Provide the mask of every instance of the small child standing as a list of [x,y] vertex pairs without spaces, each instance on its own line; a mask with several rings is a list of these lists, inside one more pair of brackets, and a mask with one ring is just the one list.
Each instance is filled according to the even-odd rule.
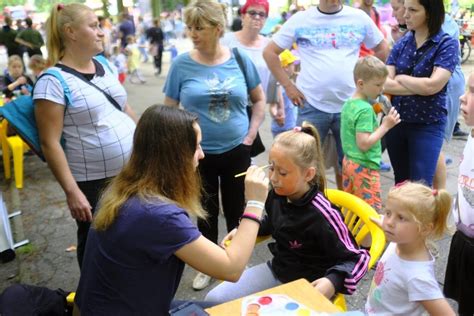
[[119,82],[122,84],[124,83],[127,75],[127,57],[121,51],[121,50],[120,46],[114,46],[113,51],[113,53],[111,57],[111,61],[117,69]]
[[127,61],[128,71],[130,75],[129,80],[131,83],[135,83],[134,78],[137,78],[140,83],[144,83],[147,81],[143,77],[139,69],[140,65],[140,53],[138,45],[136,44],[135,37],[131,35],[126,36],[127,44],[125,48],[125,52],[127,56]]
[[[463,153],[463,157],[459,165],[458,190],[457,198],[455,202],[453,214],[457,230],[452,239],[448,259],[445,277],[444,295],[458,301],[458,311],[459,315],[474,315],[474,302],[473,298],[474,288],[474,273],[472,272],[474,265],[474,191],[472,184],[474,180],[474,130],[471,130]],[[468,90],[461,98],[461,112],[467,126],[474,126],[474,74],[471,74],[467,80]]]
[[[315,288],[329,299],[336,293],[352,294],[361,278],[366,274],[370,257],[366,250],[359,249],[347,227],[339,210],[333,206],[324,194],[326,185],[324,161],[320,146],[319,134],[313,125],[304,122],[302,127],[296,127],[292,130],[279,134],[275,139],[269,154],[269,177],[272,187],[265,204],[266,215],[261,219],[259,236],[272,235],[274,241],[268,245],[273,257],[270,261],[246,269],[237,283],[223,282],[207,294],[206,300],[214,302],[224,302],[302,278],[311,282]],[[225,246],[227,241],[232,239],[236,232],[235,228],[224,239],[221,245]]]
[[343,166],[343,190],[364,200],[379,213],[382,208],[380,183],[381,139],[391,128],[400,122],[400,117],[395,108],[391,108],[387,115],[383,119],[379,127],[373,108],[367,100],[376,98],[381,93],[388,74],[385,64],[377,58],[372,56],[367,56],[358,60],[354,69],[354,79],[356,86],[356,93],[343,106],[341,116],[341,140],[344,153]]
[[2,92],[7,99],[11,99],[16,96],[25,95],[29,95],[31,92],[33,84],[32,80],[24,74],[24,68],[23,63],[21,59],[18,55],[13,55],[8,58],[8,67],[5,73],[4,82],[5,87]]
[[[283,88],[281,88],[282,92],[282,96],[279,102],[283,103],[283,106],[279,106],[284,109],[284,116],[279,115],[279,108],[278,110],[279,104],[273,102],[270,106],[270,114],[272,118],[271,129],[273,137],[283,132],[290,130],[295,127],[296,123],[296,108],[287,95]],[[279,56],[282,68],[287,73],[288,77],[294,80],[295,72],[295,64],[299,59],[295,56],[288,50],[284,50]]]
[[[372,281],[365,310],[370,315],[423,315],[426,311],[431,315],[441,315],[445,316],[454,315],[453,311],[442,294],[434,273],[434,258],[428,249],[427,242],[435,238],[443,237],[446,231],[447,218],[451,207],[451,195],[445,190],[434,190],[420,183],[404,182],[389,190],[384,217],[381,223],[377,222],[383,229],[387,238],[390,243],[378,263],[374,277]],[[472,291],[470,295],[472,300]]]

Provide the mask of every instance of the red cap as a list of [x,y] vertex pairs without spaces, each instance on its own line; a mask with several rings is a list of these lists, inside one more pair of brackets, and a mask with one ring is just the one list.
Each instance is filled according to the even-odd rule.
[[241,8],[241,12],[242,14],[246,14],[247,10],[250,6],[263,6],[267,15],[268,15],[269,11],[269,4],[267,0],[247,0],[243,7]]

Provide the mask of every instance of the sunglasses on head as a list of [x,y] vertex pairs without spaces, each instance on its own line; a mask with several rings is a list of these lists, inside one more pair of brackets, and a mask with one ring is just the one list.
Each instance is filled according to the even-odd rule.
[[247,14],[248,14],[253,18],[257,16],[257,15],[261,18],[266,18],[267,14],[264,12],[260,12],[252,10],[248,11],[247,10]]

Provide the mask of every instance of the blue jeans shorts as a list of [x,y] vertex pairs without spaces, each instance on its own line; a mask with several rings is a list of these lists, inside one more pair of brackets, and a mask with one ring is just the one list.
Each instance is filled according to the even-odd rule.
[[303,108],[298,108],[297,126],[301,126],[304,121],[308,122],[315,126],[318,131],[322,145],[330,129],[333,134],[336,141],[336,146],[338,159],[339,173],[342,169],[342,163],[344,155],[343,152],[340,134],[340,129],[341,113],[328,113],[317,109],[305,101]]

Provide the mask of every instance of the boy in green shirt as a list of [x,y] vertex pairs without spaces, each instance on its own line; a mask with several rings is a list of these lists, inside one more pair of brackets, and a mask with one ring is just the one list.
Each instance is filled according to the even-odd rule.
[[374,110],[367,100],[374,99],[381,94],[387,77],[388,71],[384,63],[374,56],[366,56],[357,62],[354,69],[354,78],[356,86],[356,91],[352,98],[345,102],[341,115],[341,140],[344,153],[343,168],[343,190],[361,198],[374,208],[377,212],[381,211],[380,167],[381,155],[381,138],[394,126],[400,122],[400,117],[396,110],[392,107],[379,126]]

